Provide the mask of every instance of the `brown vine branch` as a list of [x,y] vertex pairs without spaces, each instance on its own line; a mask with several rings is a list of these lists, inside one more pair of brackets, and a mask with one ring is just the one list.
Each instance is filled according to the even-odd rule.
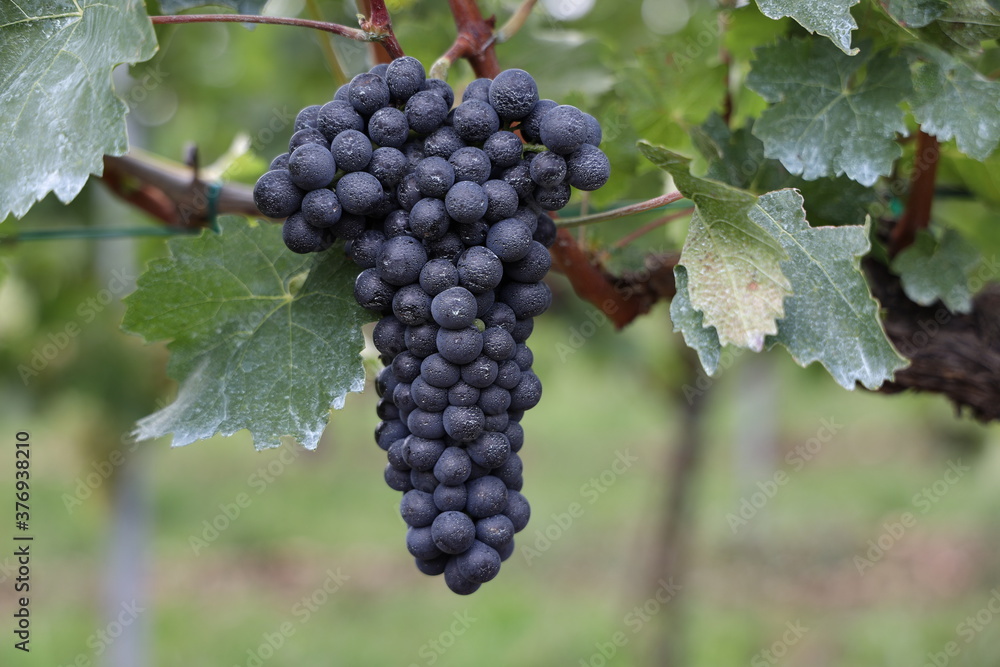
[[[169,226],[187,229],[208,226],[212,214],[209,193],[211,185],[197,178],[191,167],[134,150],[121,157],[105,156],[102,180],[113,193]],[[214,213],[219,214],[233,214],[264,218],[255,205],[251,188],[240,183],[226,183],[221,186],[215,198]]]
[[894,256],[914,242],[917,232],[927,228],[930,222],[935,189],[937,167],[940,156],[940,147],[937,138],[920,130],[917,136],[915,159],[906,209],[893,228],[890,237],[890,253]]
[[365,26],[373,29],[360,29],[322,21],[285,17],[233,14],[187,14],[185,15],[156,15],[150,17],[152,24],[223,23],[227,22],[240,23],[250,23],[304,27],[339,35],[353,40],[365,42],[380,42],[388,53],[394,58],[404,55],[389,25],[379,26],[366,22]]

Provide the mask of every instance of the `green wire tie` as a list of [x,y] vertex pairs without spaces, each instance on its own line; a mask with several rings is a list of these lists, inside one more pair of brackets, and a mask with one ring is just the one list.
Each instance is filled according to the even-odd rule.
[[208,225],[217,234],[221,232],[218,221],[218,200],[224,184],[220,181],[216,181],[208,185],[206,191],[207,203],[206,212]]

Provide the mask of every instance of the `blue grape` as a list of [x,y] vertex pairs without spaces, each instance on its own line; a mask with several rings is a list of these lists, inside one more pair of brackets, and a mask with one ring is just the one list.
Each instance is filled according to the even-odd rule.
[[425,197],[417,202],[410,211],[410,227],[416,237],[423,239],[432,240],[443,238],[448,232],[450,221],[443,200],[431,197]]
[[321,105],[311,105],[302,109],[297,115],[293,124],[293,133],[302,129],[309,128],[315,129],[317,125],[317,120]]
[[448,162],[453,166],[455,177],[455,182],[470,181],[481,185],[489,179],[492,168],[489,158],[483,150],[472,146],[468,146],[457,150],[449,157]]
[[303,254],[325,250],[327,239],[324,230],[310,225],[301,213],[295,213],[284,221],[282,229],[283,239],[286,246],[294,252]]
[[458,223],[471,223],[483,218],[488,208],[488,198],[484,188],[472,181],[460,181],[449,189],[445,198],[445,204],[448,215]]
[[462,148],[466,147],[466,144],[451,126],[443,126],[427,136],[424,142],[424,152],[427,157],[436,156],[447,160],[453,153]]
[[401,208],[409,212],[423,197],[417,184],[415,174],[410,173],[403,176],[397,188],[397,199]]
[[444,198],[455,181],[455,171],[451,164],[442,157],[426,157],[418,163],[414,172],[419,189],[425,197],[431,197]]
[[[399,382],[411,383],[420,376],[421,359],[409,352],[404,350],[395,356],[390,365],[394,374]],[[393,317],[397,322],[399,320]]]
[[447,390],[447,398],[449,405],[457,407],[471,407],[476,405],[479,399],[480,394],[480,390],[461,380]]
[[481,542],[495,549],[500,549],[513,541],[514,533],[514,528],[513,524],[509,518],[502,514],[498,514],[482,519],[475,522],[476,530],[476,539]]
[[433,259],[446,259],[449,261],[455,261],[460,254],[465,250],[465,246],[460,236],[454,232],[448,232],[443,237],[426,242],[429,257]]
[[546,311],[551,303],[551,289],[543,282],[528,283],[510,282],[501,287],[499,294],[500,298],[511,307],[518,319],[534,318]]
[[350,252],[351,259],[360,267],[364,269],[375,267],[378,254],[382,245],[386,241],[384,233],[375,230],[366,230],[361,234],[351,243]]
[[331,144],[331,151],[338,167],[342,170],[348,172],[361,171],[369,165],[373,152],[371,142],[368,136],[357,130],[345,130],[337,135]]
[[439,355],[451,363],[458,365],[463,365],[472,361],[478,357],[482,350],[482,335],[474,325],[460,330],[453,330],[442,328],[438,331],[437,340]]
[[268,168],[268,171],[281,170],[287,170],[288,161],[289,157],[289,153],[285,152],[275,157],[271,162]]
[[431,318],[431,298],[416,284],[410,284],[397,289],[392,301],[392,313],[402,322],[410,326],[416,326],[428,322]]
[[522,531],[529,521],[530,517],[530,506],[524,496],[517,491],[510,491],[507,495],[507,506],[504,514],[511,520],[514,527],[515,533]]
[[431,296],[434,297],[448,289],[458,285],[458,271],[454,264],[446,259],[432,259],[423,266],[419,275],[419,283],[422,289]]
[[446,329],[464,329],[472,324],[476,318],[477,305],[474,295],[465,288],[456,286],[445,290],[434,297],[431,304],[432,317],[437,324]]
[[398,440],[403,439],[409,436],[409,432],[405,424],[399,420],[387,420],[379,423],[375,430],[375,434],[376,442],[380,448],[386,451]]
[[508,69],[497,75],[489,89],[489,102],[496,111],[500,119],[507,122],[522,119],[528,115],[539,100],[537,85],[532,76],[522,69]]
[[356,112],[351,104],[345,100],[339,100],[335,100],[324,105],[320,110],[317,117],[317,128],[329,143],[343,131],[350,130],[363,131],[365,127],[364,119]]
[[480,541],[476,540],[470,549],[454,558],[460,574],[467,580],[479,584],[485,583],[495,578],[499,572],[501,564],[500,555],[496,550]]
[[530,165],[529,172],[533,181],[538,185],[549,188],[554,187],[562,183],[567,174],[567,161],[562,156],[552,152],[546,151],[535,156]]
[[498,386],[508,390],[515,388],[520,381],[522,371],[520,367],[514,359],[509,359],[504,361],[498,362],[498,373],[495,382]]
[[369,120],[368,127],[368,135],[374,143],[382,147],[400,148],[404,145],[409,137],[409,127],[404,113],[393,107],[385,107],[376,111]]
[[534,240],[539,241],[545,248],[550,248],[554,245],[557,235],[558,230],[554,222],[550,216],[544,214],[540,214],[537,219],[537,228],[533,235]]
[[511,454],[510,444],[506,437],[503,433],[491,432],[484,432],[467,446],[468,456],[477,464],[487,468],[496,468],[503,465]]
[[551,211],[559,210],[567,205],[571,195],[571,191],[569,185],[565,183],[561,183],[551,188],[540,186],[536,188],[533,195],[535,200],[539,206],[546,210]]
[[523,428],[517,421],[511,421],[504,431],[510,443],[512,453],[517,453],[522,448],[524,441],[524,433]]
[[461,407],[449,406],[443,412],[443,427],[448,436],[459,442],[469,442],[475,440],[482,433],[484,425],[484,413],[476,406]]
[[505,265],[505,278],[524,283],[531,283],[541,281],[548,272],[551,266],[551,257],[548,251],[542,243],[532,240],[525,255],[520,259]]
[[596,190],[606,184],[610,176],[610,163],[607,157],[600,149],[593,145],[585,143],[575,152],[568,156],[567,162],[568,184],[581,190],[590,191]]
[[467,492],[465,484],[461,483],[453,486],[446,485],[442,483],[435,488],[433,495],[436,507],[442,512],[451,511],[460,511],[464,509],[467,497]]
[[[424,358],[421,367],[421,375],[431,386],[448,389],[461,379],[460,366],[446,359],[441,353],[435,353]],[[437,339],[444,329],[437,328]]]
[[364,270],[358,275],[354,287],[354,296],[358,303],[364,308],[377,311],[383,311],[391,307],[395,289],[380,279],[372,267]]
[[516,324],[516,317],[512,309],[507,304],[497,301],[482,318],[484,323],[487,328],[496,326],[501,328],[508,332],[512,332]]
[[422,64],[415,58],[408,56],[403,56],[392,61],[386,69],[385,78],[392,99],[397,102],[405,102],[421,89],[426,79],[426,75]]
[[489,358],[499,363],[513,358],[516,350],[516,344],[511,334],[507,331],[499,326],[487,327],[483,332],[483,353]]
[[431,323],[426,324],[414,327],[407,327],[404,336],[405,343],[408,350],[419,358],[423,359],[435,353],[436,351],[436,341],[437,333],[440,327]]
[[435,546],[443,552],[450,554],[459,554],[470,548],[475,539],[475,526],[470,516],[462,512],[456,511],[444,511],[435,517],[431,525],[431,533]]
[[404,460],[413,469],[420,472],[432,470],[434,466],[446,448],[444,442],[439,439],[431,439],[411,434],[406,437],[404,448]]
[[432,494],[438,485],[437,481],[433,474],[430,470],[425,471],[411,470],[410,475],[412,488]]
[[369,173],[357,171],[348,173],[340,178],[336,186],[336,193],[343,208],[346,212],[358,215],[369,215],[379,204],[383,195],[383,188],[377,179]]
[[407,212],[400,209],[396,209],[387,215],[383,223],[383,230],[388,240],[389,239],[401,236],[412,236],[412,231],[409,226],[409,216]]
[[416,558],[427,561],[442,556],[442,552],[437,548],[432,537],[431,529],[430,525],[417,528],[411,527],[407,530],[406,541],[407,550]]
[[446,584],[451,591],[460,595],[469,595],[475,592],[480,588],[481,584],[473,582],[465,578],[459,571],[457,560],[454,558],[450,558],[445,566],[444,577]]
[[509,392],[511,397],[510,410],[527,410],[536,406],[540,400],[542,393],[542,388],[540,380],[533,371],[527,370],[522,372],[521,379],[517,386]]
[[400,513],[407,525],[416,528],[430,526],[439,513],[433,501],[433,496],[429,493],[413,489],[403,495],[400,505]]
[[431,92],[441,97],[445,104],[447,109],[451,108],[454,102],[454,94],[451,86],[441,79],[431,78],[427,78],[421,87],[421,91]]
[[317,145],[325,148],[329,148],[329,142],[322,133],[313,128],[303,128],[293,134],[289,141],[289,155],[299,147],[310,144]]
[[402,492],[408,492],[413,488],[410,479],[410,471],[400,471],[387,464],[384,470],[384,479],[387,485],[391,489]]
[[412,399],[418,408],[431,412],[442,412],[449,406],[449,389],[435,387],[428,383],[423,377],[419,375],[419,365],[418,367],[418,376],[411,381],[411,395]]
[[444,122],[448,114],[448,106],[442,96],[436,92],[428,90],[415,93],[406,103],[404,111],[410,128],[418,134],[427,135],[439,128]]
[[379,277],[391,285],[402,286],[417,282],[422,270],[427,262],[427,253],[422,243],[418,240],[410,236],[400,235],[388,239],[381,245],[376,258],[376,267],[379,272]]
[[302,215],[309,224],[315,227],[324,228],[333,227],[340,219],[342,215],[342,208],[334,192],[325,188],[310,191],[303,198],[301,206]]
[[380,319],[376,324],[372,333],[373,342],[377,350],[383,354],[393,357],[407,350],[404,336],[406,327],[393,316],[387,316]]
[[507,169],[502,172],[502,180],[510,184],[521,199],[526,199],[534,192],[536,185],[530,175],[530,159],[522,159],[519,163]]
[[486,240],[486,247],[491,251],[501,260],[505,262],[512,262],[522,259],[527,253],[532,242],[531,232],[525,224],[514,218],[499,221],[490,228]]
[[434,474],[441,484],[452,487],[462,484],[466,481],[471,473],[471,461],[464,448],[453,446],[445,449],[434,466]]
[[[429,412],[416,407],[407,417],[407,426],[413,435],[423,438],[430,439],[434,439],[443,438],[446,434],[443,423],[443,416],[441,412]],[[412,396],[412,385],[411,387],[411,398]]]
[[508,490],[500,479],[490,474],[479,478],[470,480],[467,484],[468,499],[467,500],[466,511],[469,516],[476,519],[484,518],[504,512],[508,502]]
[[286,218],[296,212],[300,208],[305,192],[295,184],[288,170],[276,170],[267,172],[260,177],[255,185],[253,193],[255,204],[263,215],[272,218]]
[[495,381],[498,371],[498,366],[497,362],[484,355],[480,355],[471,361],[463,365],[461,369],[461,377],[463,381],[471,385],[484,391]]
[[492,179],[483,184],[483,188],[488,200],[487,210],[483,216],[487,222],[493,223],[514,216],[518,209],[519,198],[512,186],[505,181],[497,179]]
[[501,260],[490,250],[482,246],[475,246],[467,249],[458,259],[457,265],[459,276],[459,284],[475,294],[494,289],[500,283],[503,273],[503,266]]
[[498,114],[489,103],[478,99],[469,99],[458,106],[455,110],[453,121],[453,126],[460,137],[468,143],[482,143],[500,128],[500,120]]
[[478,404],[485,414],[490,415],[498,415],[506,412],[512,403],[511,392],[495,384],[493,384],[481,390],[480,400]]
[[396,148],[382,146],[373,151],[367,169],[380,183],[384,188],[396,188],[406,174],[407,166],[407,160],[401,151]]
[[498,131],[493,134],[485,141],[483,148],[493,167],[508,168],[518,164],[522,157],[523,143],[514,133],[507,131]]
[[490,101],[489,97],[492,80],[488,78],[478,78],[469,83],[463,91],[462,98],[462,103],[471,99],[477,99],[487,103]]
[[568,105],[560,105],[546,112],[539,125],[539,132],[542,143],[552,152],[564,155],[571,154],[578,150],[588,137],[590,132],[587,120],[583,113],[575,107]]
[[502,432],[509,426],[509,418],[508,413],[504,412],[496,415],[486,415],[484,419],[484,431]]
[[365,217],[347,213],[342,213],[338,221],[330,230],[338,237],[347,240],[354,240],[359,238],[365,231]]
[[535,105],[527,116],[522,119],[519,127],[522,135],[527,142],[536,144],[541,143],[540,126],[542,120],[547,112],[559,106],[555,101],[548,99],[541,99]]
[[348,90],[348,98],[353,108],[364,117],[370,117],[379,109],[388,105],[390,100],[390,91],[385,81],[380,75],[369,73],[363,73],[353,77]]

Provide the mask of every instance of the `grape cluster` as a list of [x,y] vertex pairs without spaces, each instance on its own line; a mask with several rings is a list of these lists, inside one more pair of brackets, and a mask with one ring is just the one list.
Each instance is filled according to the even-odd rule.
[[451,87],[442,80],[427,79],[422,65],[415,58],[402,57],[356,77],[324,105],[307,107],[298,114],[288,152],[277,157],[254,188],[255,202],[265,216],[284,219],[285,245],[299,254],[325,250],[338,238],[345,240],[345,252],[361,269],[353,289],[359,305],[380,314],[372,338],[385,366],[376,379],[380,422],[374,436],[387,455],[385,483],[403,494],[399,511],[409,527],[405,543],[421,573],[443,576],[451,591],[468,595],[498,574],[501,562],[514,552],[513,536],[528,523],[530,508],[523,495],[521,417],[541,399],[542,385],[532,369],[533,354],[526,344],[534,319],[549,307],[552,295],[543,280],[552,263],[547,249],[555,240],[556,226],[547,212],[563,208],[569,202],[571,187],[594,191],[607,181],[611,168],[599,145],[602,128],[593,116],[539,97],[535,80],[524,70],[508,69],[493,79],[476,79],[466,88],[457,107]]

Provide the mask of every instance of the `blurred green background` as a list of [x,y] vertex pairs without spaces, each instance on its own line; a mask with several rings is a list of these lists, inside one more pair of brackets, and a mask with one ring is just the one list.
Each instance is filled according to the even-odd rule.
[[[525,488],[534,516],[498,579],[466,599],[416,571],[406,551],[397,494],[382,483],[383,453],[374,445],[375,391],[349,396],[314,453],[288,447],[257,454],[243,435],[171,450],[168,442],[130,443],[130,425],[172,396],[173,384],[164,374],[166,351],[118,332],[123,298],[145,261],[164,252],[162,240],[68,240],[4,245],[0,259],[7,274],[0,286],[0,423],[5,440],[0,496],[11,498],[14,433],[32,434],[32,653],[11,650],[13,557],[0,549],[0,599],[4,606],[0,665],[327,666],[685,665],[1000,666],[1000,519],[1000,430],[963,420],[939,397],[845,392],[820,368],[799,369],[781,349],[764,356],[742,355],[712,380],[696,371],[662,304],[619,334],[607,324],[592,326],[594,309],[578,300],[561,277],[554,276],[555,307],[538,322],[531,344],[546,393],[541,406],[525,416]],[[719,67],[708,3],[656,0],[619,3],[554,0],[514,40],[497,48],[502,66],[523,66],[537,76],[543,96],[581,105],[603,122],[616,178],[589,206],[648,198],[663,191],[660,174],[640,165],[631,146],[641,136],[689,151],[685,131],[722,103],[696,82]],[[255,140],[252,151],[228,165],[227,177],[252,183],[290,132],[263,133],[271,121],[331,97],[335,87],[315,37],[290,28],[193,25],[158,30],[162,48],[154,60],[116,78],[130,104],[132,143],[176,160],[191,141],[211,163],[242,133]],[[49,198],[21,221],[7,220],[0,234],[44,228],[157,226],[93,184],[68,208]],[[408,52],[429,64],[448,47],[454,31],[443,2],[391,3],[398,38]],[[747,14],[726,37],[734,54],[786,26]],[[612,265],[631,266],[643,250],[675,248],[683,230],[668,227],[609,257]],[[608,244],[649,219],[609,222],[584,232],[593,243]],[[351,74],[366,68],[367,46],[336,41],[337,51]],[[327,19],[352,23],[352,2],[320,2]],[[457,89],[472,79],[471,70],[460,62],[448,79]],[[301,2],[273,2],[270,13],[302,14]],[[41,372],[25,376],[18,370],[38,353],[45,359]],[[504,18],[517,3],[493,2],[482,7]],[[690,62],[677,67],[661,54],[687,52]],[[752,113],[759,102],[748,93],[736,113]],[[679,480],[685,490],[682,513],[672,512]],[[557,12],[583,12],[580,18],[556,22]]]

